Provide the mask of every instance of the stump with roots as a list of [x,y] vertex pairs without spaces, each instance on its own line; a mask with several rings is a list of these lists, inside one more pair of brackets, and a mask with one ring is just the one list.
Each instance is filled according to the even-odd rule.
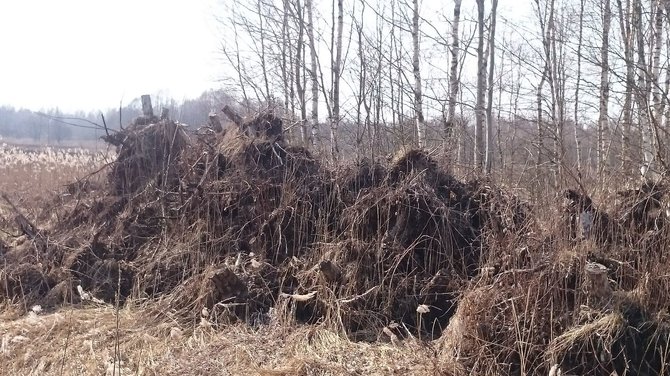
[[584,270],[585,272],[586,283],[587,301],[588,306],[592,308],[604,308],[610,305],[612,298],[612,290],[610,286],[607,271],[607,267],[598,263],[587,263]]

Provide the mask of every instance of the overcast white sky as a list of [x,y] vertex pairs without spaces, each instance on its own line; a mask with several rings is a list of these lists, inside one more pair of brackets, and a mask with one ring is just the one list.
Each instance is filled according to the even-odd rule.
[[[128,102],[144,93],[154,94],[159,93],[179,100],[197,96],[207,89],[218,87],[217,79],[223,76],[225,65],[219,52],[221,33],[214,16],[223,9],[221,0],[0,0],[0,105],[11,105],[35,110],[58,107],[63,111],[84,110],[102,110],[118,106],[120,100]],[[422,13],[435,16],[436,12],[452,17],[453,5],[452,1],[423,0]],[[513,18],[530,14],[530,0],[519,0],[511,11],[503,1],[499,10],[501,17]],[[475,6],[475,1],[464,3],[464,12],[471,12]]]
[[175,1],[147,0],[1,0],[0,5],[0,105],[10,105],[32,109],[59,107],[65,111],[105,109],[118,106],[120,100],[128,101],[144,93],[154,93],[160,91],[177,99],[196,96],[206,89],[216,86],[216,80],[221,71],[217,50],[219,45],[215,22],[213,16],[216,5],[215,0],[179,0]]

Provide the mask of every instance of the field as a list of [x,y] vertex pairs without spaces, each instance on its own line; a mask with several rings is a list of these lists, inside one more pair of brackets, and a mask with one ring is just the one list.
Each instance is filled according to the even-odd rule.
[[[16,375],[205,375],[209,374],[308,375],[467,375],[626,375],[667,375],[670,351],[668,233],[665,186],[645,181],[631,191],[598,193],[601,205],[583,191],[546,192],[546,197],[558,197],[550,206],[530,200],[525,188],[481,178],[463,182],[426,151],[408,150],[390,161],[326,164],[301,147],[275,137],[249,137],[234,131],[189,135],[175,123],[167,122],[134,127],[107,139],[117,150],[96,154],[80,150],[29,151],[3,145],[0,190],[7,195],[0,207],[0,305],[0,368]],[[247,124],[253,129],[276,120],[265,114]]]
[[41,148],[18,145],[8,144],[0,140],[0,173],[3,177],[0,181],[0,191],[15,195],[18,199],[25,200],[48,196],[51,193],[61,190],[65,185],[82,178],[100,168],[106,163],[113,161],[113,154],[102,151],[96,152],[81,148],[55,148],[45,147]]

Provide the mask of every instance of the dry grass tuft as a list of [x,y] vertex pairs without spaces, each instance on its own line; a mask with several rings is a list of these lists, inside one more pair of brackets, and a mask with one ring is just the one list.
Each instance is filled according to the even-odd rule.
[[206,324],[185,328],[169,322],[158,322],[134,308],[121,309],[118,313],[118,331],[116,311],[112,307],[82,308],[71,307],[48,314],[31,314],[0,322],[0,366],[6,374],[19,375],[201,375],[328,375],[361,374],[371,375],[410,374],[422,375],[435,373],[435,354],[427,346],[414,341],[406,341],[397,346],[386,344],[353,343],[324,328],[297,326],[290,327],[270,326],[255,330],[243,325],[234,325],[215,331]]

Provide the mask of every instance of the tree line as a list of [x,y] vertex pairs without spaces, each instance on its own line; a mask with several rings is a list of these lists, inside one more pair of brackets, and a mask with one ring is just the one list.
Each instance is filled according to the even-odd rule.
[[[205,92],[200,98],[184,101],[154,97],[155,106],[168,108],[173,119],[195,126],[205,124],[210,111],[232,103],[244,114],[269,109],[286,119],[286,129],[292,142],[302,143],[336,160],[346,157],[379,159],[399,149],[418,147],[429,149],[456,169],[513,176],[533,176],[537,181],[560,187],[586,177],[600,179],[611,174],[655,177],[667,171],[670,113],[667,94],[670,89],[670,0],[535,0],[514,4],[495,0],[451,1],[392,0],[234,0],[223,2],[217,16],[221,26],[222,80],[220,90]],[[66,114],[56,109],[35,112],[3,106],[0,110],[0,136],[52,140],[98,137],[102,119],[101,112]],[[103,112],[107,124],[113,129],[139,115],[139,102],[133,101]]]
[[[386,0],[236,0],[224,3],[219,19],[224,33],[220,46],[227,68],[224,85],[243,107],[251,102],[281,112],[290,122],[294,140],[326,150],[334,160],[348,154],[376,158],[403,146],[422,147],[434,150],[455,166],[483,172],[520,173],[532,165],[535,174],[556,187],[586,176],[601,178],[609,173],[654,176],[666,171],[668,130],[670,123],[669,88],[670,0],[532,0],[526,6],[507,4],[501,9],[497,0],[452,1]],[[523,18],[518,9],[525,9]]]
[[[56,145],[65,141],[82,140],[96,140],[105,134],[105,126],[112,130],[117,130],[122,126],[130,124],[133,119],[141,115],[141,103],[139,97],[117,107],[100,111],[79,111],[68,113],[56,108],[38,110],[18,109],[11,106],[0,106],[0,136],[4,141],[21,140],[25,142],[30,142]],[[159,110],[165,108],[169,110],[169,115],[172,119],[191,126],[196,127],[207,124],[209,112],[218,110],[227,103],[233,103],[233,99],[222,90],[208,90],[196,98],[180,101],[159,95],[152,95],[155,108]]]

